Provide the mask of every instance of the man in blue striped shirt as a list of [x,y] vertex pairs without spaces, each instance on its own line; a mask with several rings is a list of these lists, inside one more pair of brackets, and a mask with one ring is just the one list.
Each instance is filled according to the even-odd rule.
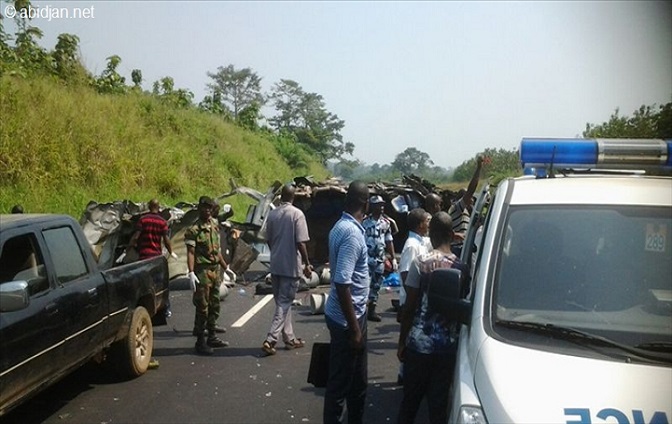
[[362,423],[364,414],[367,385],[367,315],[366,310],[370,284],[367,249],[362,222],[368,208],[369,190],[366,184],[361,181],[353,181],[348,188],[342,216],[329,233],[329,258],[331,277],[331,287],[325,310],[325,317],[331,340],[330,347],[329,375],[325,395],[323,415],[323,423],[328,424],[345,422],[345,412],[347,408],[347,422],[351,424]]

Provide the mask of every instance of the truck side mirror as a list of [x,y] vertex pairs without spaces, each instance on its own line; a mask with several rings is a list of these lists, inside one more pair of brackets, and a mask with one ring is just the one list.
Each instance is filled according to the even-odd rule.
[[461,271],[457,269],[435,269],[430,275],[428,285],[428,298],[429,308],[444,315],[447,319],[465,324],[469,323],[471,318],[472,306],[471,302],[465,299],[461,298],[463,280]]
[[26,308],[29,304],[28,282],[24,281],[12,281],[0,284],[0,312],[12,312]]

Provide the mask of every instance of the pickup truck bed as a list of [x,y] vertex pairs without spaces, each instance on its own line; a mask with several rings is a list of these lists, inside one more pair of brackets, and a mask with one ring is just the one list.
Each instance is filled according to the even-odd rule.
[[104,270],[99,267],[79,224],[71,217],[59,215],[0,215],[0,341],[0,415],[93,358],[100,360],[108,357],[122,374],[131,377],[140,375],[145,372],[151,358],[153,342],[152,318],[166,307],[168,298],[168,268],[166,259],[161,256]]

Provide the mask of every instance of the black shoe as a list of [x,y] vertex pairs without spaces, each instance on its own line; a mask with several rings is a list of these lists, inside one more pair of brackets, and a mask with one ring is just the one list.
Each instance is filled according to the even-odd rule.
[[214,348],[225,347],[229,346],[229,343],[226,341],[224,341],[215,336],[209,336],[207,340],[207,345]]
[[382,320],[381,316],[377,314],[376,314],[375,310],[376,308],[376,304],[374,303],[370,303],[368,308],[367,315],[367,319],[370,321],[377,322],[381,322]]
[[212,355],[214,354],[214,350],[205,342],[205,338],[202,336],[200,337],[199,337],[196,343],[195,348],[197,353],[203,355]]
[[[227,329],[223,327],[215,326],[214,331],[214,333],[218,333],[221,334],[226,333]],[[197,336],[197,330],[194,328],[192,332],[193,337],[194,336]],[[205,333],[205,334],[209,334],[209,332],[206,328]]]

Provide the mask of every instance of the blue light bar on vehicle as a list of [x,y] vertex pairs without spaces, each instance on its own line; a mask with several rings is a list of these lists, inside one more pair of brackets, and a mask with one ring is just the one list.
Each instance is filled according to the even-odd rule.
[[519,154],[523,169],[534,168],[548,168],[561,169],[574,168],[589,169],[593,168],[606,169],[635,169],[672,168],[672,140],[646,139],[562,139],[522,138]]

